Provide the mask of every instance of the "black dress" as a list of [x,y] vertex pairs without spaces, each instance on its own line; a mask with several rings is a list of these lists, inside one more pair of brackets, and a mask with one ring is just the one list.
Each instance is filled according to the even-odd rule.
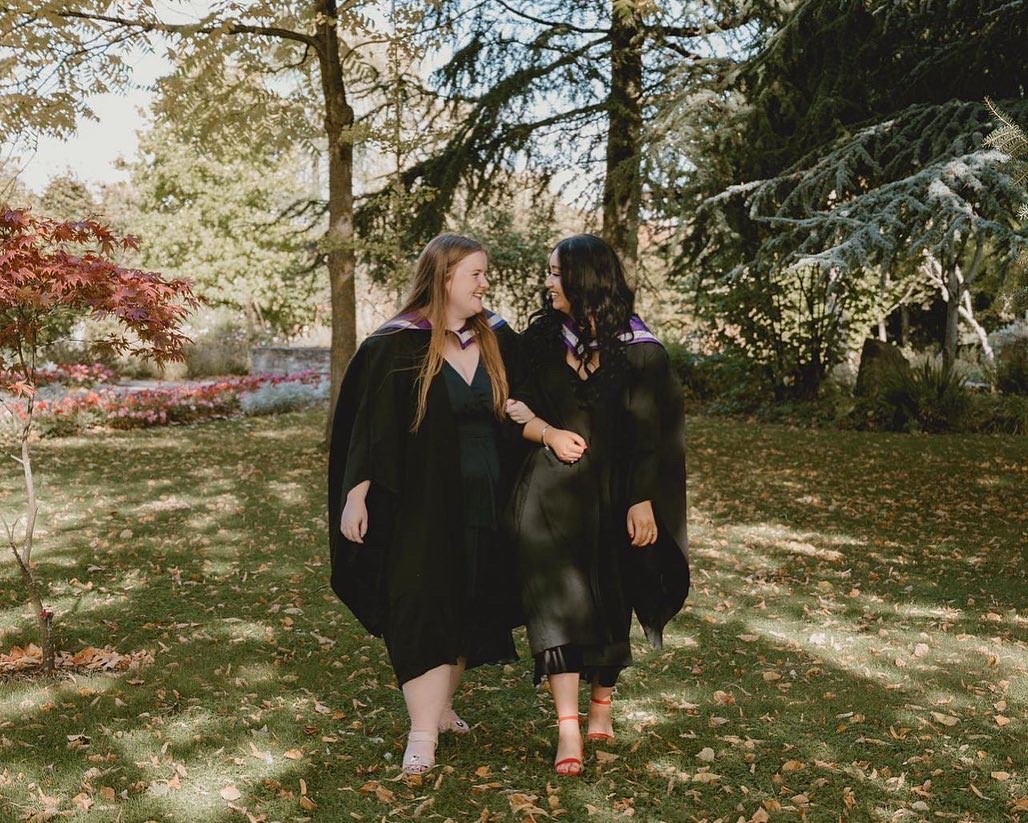
[[510,570],[506,559],[494,556],[506,550],[499,537],[498,496],[502,483],[501,463],[495,415],[492,406],[492,384],[486,369],[480,359],[470,385],[449,362],[444,362],[443,372],[457,429],[462,483],[466,591],[468,612],[477,618],[465,627],[465,655],[468,667],[482,663],[516,659],[516,654],[510,630],[509,610],[495,609],[497,595],[511,599],[506,590],[514,591],[513,580],[503,575]]
[[[334,415],[329,461],[328,506],[333,589],[369,632],[383,637],[399,684],[465,656],[468,667],[515,658],[510,630],[521,622],[513,554],[499,543],[494,516],[506,503],[513,467],[511,442],[483,398],[492,395],[487,372],[481,365],[470,387],[446,364],[430,385],[425,418],[416,433],[411,431],[417,403],[417,373],[427,350],[429,334],[410,328],[365,339],[348,367]],[[340,533],[339,522],[347,491],[366,479],[372,481],[367,495],[368,531],[362,544],[349,543]],[[516,359],[516,335],[507,327],[495,331],[508,372]]]
[[[619,379],[598,380],[603,367],[589,379],[598,383],[587,390],[565,358],[564,347],[558,341],[541,363],[527,362],[532,372],[516,394],[554,428],[577,432],[589,445],[580,461],[568,466],[542,446],[531,451],[515,484],[511,511],[529,643],[536,660],[536,676],[574,670],[604,685],[613,685],[620,669],[631,663],[629,632],[633,608],[653,645],[660,647],[664,625],[680,609],[690,585],[685,540],[684,418],[680,390],[663,347],[653,342],[627,346],[624,355],[627,361]],[[659,535],[656,545],[643,548],[631,548],[626,525],[628,507],[643,500],[653,500]],[[531,327],[525,335],[541,333]]]

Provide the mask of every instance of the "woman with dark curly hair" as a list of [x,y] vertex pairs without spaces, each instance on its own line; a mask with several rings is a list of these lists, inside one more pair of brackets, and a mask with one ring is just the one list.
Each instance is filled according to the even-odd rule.
[[544,307],[534,314],[522,338],[527,377],[506,407],[513,421],[524,424],[523,438],[540,446],[529,454],[517,481],[512,502],[512,528],[518,551],[524,609],[537,683],[548,677],[558,718],[557,774],[580,775],[583,755],[578,696],[580,679],[591,683],[587,739],[600,742],[614,741],[611,717],[612,692],[622,669],[631,663],[629,633],[633,609],[653,646],[660,648],[664,626],[680,609],[690,586],[686,551],[684,419],[681,389],[662,345],[634,312],[634,297],[616,253],[601,239],[585,233],[562,240],[550,255]]

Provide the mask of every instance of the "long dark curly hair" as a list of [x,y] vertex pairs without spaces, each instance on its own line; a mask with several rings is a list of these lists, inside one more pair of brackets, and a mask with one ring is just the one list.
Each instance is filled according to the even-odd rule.
[[[587,372],[596,374],[584,383],[597,390],[621,376],[626,369],[625,344],[618,336],[629,328],[629,320],[634,312],[635,294],[627,282],[623,265],[615,251],[602,239],[590,234],[578,234],[561,240],[555,247],[563,292],[570,305],[571,319],[578,341],[575,353]],[[553,308],[549,295],[544,292],[542,308],[531,315],[524,339],[530,365],[537,364],[564,346],[561,336],[561,326],[569,317]],[[589,391],[588,396],[595,397],[597,391]]]

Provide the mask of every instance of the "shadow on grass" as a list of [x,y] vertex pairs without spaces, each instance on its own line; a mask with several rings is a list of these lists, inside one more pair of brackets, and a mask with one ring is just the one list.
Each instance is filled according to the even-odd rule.
[[[690,456],[694,587],[687,609],[671,626],[664,652],[640,651],[618,690],[616,759],[590,752],[584,780],[558,780],[551,771],[555,733],[550,698],[533,690],[523,637],[521,664],[470,673],[457,707],[475,728],[469,739],[443,738],[438,767],[419,787],[396,781],[406,717],[380,642],[364,635],[327,588],[320,414],[310,413],[39,445],[36,459],[45,506],[39,569],[61,614],[61,646],[152,650],[156,664],[121,676],[77,675],[50,685],[23,680],[4,683],[0,706],[0,801],[19,815],[46,807],[42,794],[70,813],[90,801],[93,820],[278,820],[403,819],[508,820],[526,801],[565,819],[748,820],[759,808],[814,820],[999,819],[1026,790],[1023,736],[1027,713],[1024,554],[1024,446],[1010,439],[903,438],[790,430],[717,421],[695,422]],[[0,604],[1,648],[30,639],[12,570],[5,565],[1,585],[13,595]],[[4,476],[0,488],[17,500],[17,478]]]

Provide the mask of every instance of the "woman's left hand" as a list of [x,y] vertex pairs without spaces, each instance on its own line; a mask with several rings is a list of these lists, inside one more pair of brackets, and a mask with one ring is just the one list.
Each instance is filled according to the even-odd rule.
[[656,542],[658,533],[651,501],[647,500],[631,505],[627,515],[627,529],[633,547],[642,547],[650,545]]
[[508,399],[505,409],[507,414],[515,423],[524,424],[530,421],[536,416],[528,406],[524,402],[512,399]]

